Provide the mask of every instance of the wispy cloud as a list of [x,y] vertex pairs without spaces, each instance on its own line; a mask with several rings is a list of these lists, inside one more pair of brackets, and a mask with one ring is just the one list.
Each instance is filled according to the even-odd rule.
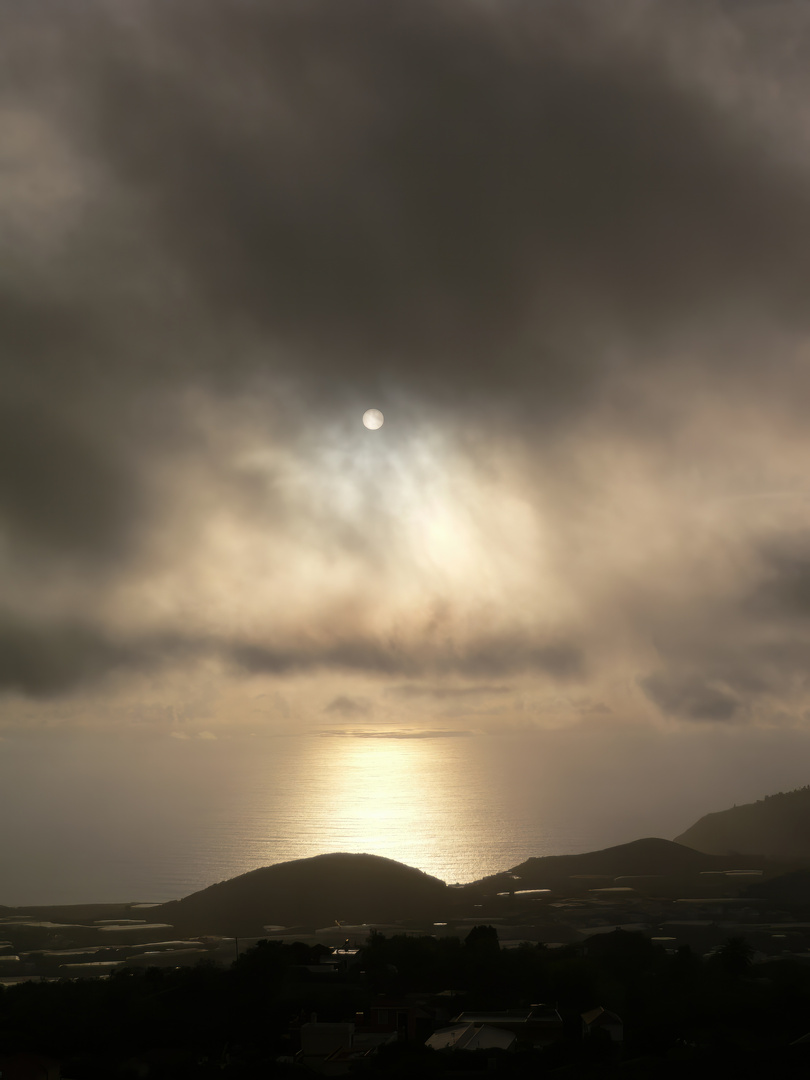
[[367,699],[351,697],[343,695],[334,698],[325,706],[323,711],[327,713],[331,713],[343,716],[352,716],[367,715],[372,709],[371,703]]
[[415,740],[445,738],[461,738],[473,736],[474,732],[467,730],[409,729],[405,730],[375,730],[353,729],[337,729],[318,732],[321,737],[334,738]]
[[509,686],[485,684],[466,686],[404,684],[399,684],[387,688],[385,692],[390,696],[403,699],[425,698],[439,701],[465,699],[472,699],[483,696],[500,696],[510,694],[512,690]]

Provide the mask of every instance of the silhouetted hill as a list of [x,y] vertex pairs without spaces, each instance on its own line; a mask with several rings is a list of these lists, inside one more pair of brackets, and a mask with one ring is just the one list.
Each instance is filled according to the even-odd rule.
[[584,854],[533,857],[513,868],[511,873],[519,876],[523,883],[520,887],[543,887],[543,883],[579,875],[608,877],[658,875],[695,874],[714,869],[731,869],[736,867],[738,860],[719,859],[676,842],[655,838],[645,838],[621,845]]
[[682,895],[686,888],[692,893],[702,871],[739,869],[739,859],[709,855],[663,839],[649,838],[606,849],[582,854],[531,858],[507,872],[452,890],[436,878],[392,860],[372,855],[338,854],[323,855],[262,868],[212,886],[182,899],[151,909],[150,918],[166,922],[185,934],[260,934],[264,925],[319,927],[336,923],[390,922],[439,918],[473,912],[474,905],[498,891],[546,888],[565,893],[585,891],[595,886],[612,886],[616,878],[655,877],[655,889]]
[[737,806],[720,812],[707,814],[675,840],[700,851],[724,855],[731,853],[753,854],[775,859],[793,859],[810,858],[810,786],[789,792],[776,794],[753,803]]
[[381,922],[427,917],[444,910],[452,895],[445,883],[420,871],[383,857],[361,854],[328,854],[261,868],[214,885],[180,900],[167,903],[150,911],[150,917],[168,922],[186,933],[210,933],[233,934],[260,933],[264,924],[330,926],[337,920],[348,923]]
[[[629,887],[649,894],[674,897],[683,896],[715,895],[733,889],[730,881],[721,872],[741,869],[740,858],[716,856],[697,851],[675,842],[657,838],[646,838],[622,845],[583,854],[534,857],[479,884],[490,890],[511,891],[546,889],[567,895],[586,894],[595,888]],[[765,865],[764,860],[760,860],[757,868],[772,874],[786,868]]]

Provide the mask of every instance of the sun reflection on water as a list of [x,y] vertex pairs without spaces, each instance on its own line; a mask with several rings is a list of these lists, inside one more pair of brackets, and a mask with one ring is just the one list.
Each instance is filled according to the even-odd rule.
[[[325,831],[322,850],[363,851],[392,858],[437,873],[435,841],[457,831],[462,836],[464,810],[453,777],[463,755],[463,739],[391,737],[383,733],[365,733],[348,737],[327,737],[318,740],[308,764],[318,773],[309,810]],[[445,859],[439,861],[444,870]]]

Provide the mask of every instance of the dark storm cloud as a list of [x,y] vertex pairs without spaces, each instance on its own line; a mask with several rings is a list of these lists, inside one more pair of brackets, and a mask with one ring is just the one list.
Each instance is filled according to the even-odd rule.
[[778,715],[795,700],[802,700],[810,687],[810,544],[807,534],[783,530],[777,539],[756,545],[745,565],[746,574],[732,594],[722,598],[711,593],[693,598],[687,611],[672,617],[666,611],[654,638],[661,666],[637,680],[642,691],[666,716],[695,720],[746,722],[764,709]]
[[[794,635],[789,622],[772,622],[766,627],[738,618],[719,627],[720,637],[704,636],[697,630],[688,645],[662,650],[659,669],[639,677],[638,684],[644,695],[669,717],[691,720],[744,723],[762,720],[790,709],[795,701],[803,701],[810,687],[807,674],[810,663],[810,638]],[[684,623],[684,633],[699,623],[703,611],[695,611],[693,624]]]
[[[96,370],[73,349],[66,359],[89,425],[121,406],[97,394],[103,372],[161,393],[166,379],[229,385],[263,370],[307,387],[309,395],[353,395],[359,382],[455,402],[496,391],[516,417],[524,408],[549,420],[595,399],[616,372],[605,353],[617,344],[756,311],[804,318],[804,281],[810,268],[810,198],[805,175],[740,108],[722,107],[668,56],[667,35],[681,8],[673,4],[669,21],[654,5],[624,4],[621,17],[582,3],[459,4],[436,0],[384,5],[367,0],[144,2],[125,10],[99,3],[69,10],[46,4],[31,14],[6,1],[0,13],[14,72],[5,99],[45,111],[106,180],[101,197],[83,216],[59,268],[87,282],[71,295],[69,336],[95,337]],[[53,318],[41,266],[22,305],[39,340],[32,363],[51,373],[67,336]],[[15,375],[33,359],[11,315],[3,362]],[[133,276],[122,310],[100,307],[99,278]],[[116,488],[97,484],[95,507],[119,522]],[[253,343],[236,349],[226,336],[235,324]],[[95,534],[98,549],[120,538],[107,524]],[[222,337],[221,348],[199,348],[201,330]]]
[[170,636],[157,636],[144,639],[129,639],[111,634],[102,628],[76,619],[45,623],[22,619],[12,614],[0,614],[0,692],[17,691],[36,697],[50,697],[75,690],[116,671],[128,672],[154,670],[170,659],[177,661],[180,656],[198,651],[194,643],[185,643]]
[[[378,642],[371,636],[356,639],[293,643],[278,647],[201,635],[171,633],[115,634],[89,621],[73,620],[38,622],[8,613],[0,615],[0,692],[18,691],[42,698],[75,690],[110,673],[151,672],[213,658],[244,674],[292,674],[304,671],[333,671],[380,675],[405,675],[492,672],[497,666],[506,671],[536,672],[555,678],[576,678],[582,675],[583,661],[580,652],[572,645],[528,645],[524,639],[508,635],[481,638],[468,643],[432,645],[427,641]],[[342,695],[333,699],[323,710],[345,716],[367,714],[371,706],[366,699]]]
[[585,658],[580,648],[574,644],[534,642],[524,634],[507,633],[478,636],[463,642],[431,641],[429,633],[401,641],[379,640],[372,636],[342,639],[333,632],[322,642],[286,647],[275,647],[251,643],[219,646],[222,656],[251,674],[279,674],[314,668],[361,672],[376,675],[417,677],[424,674],[458,674],[483,677],[512,672],[531,672],[561,679],[581,679],[585,672]]
[[126,456],[121,455],[112,438],[104,440],[96,429],[83,429],[79,421],[60,414],[58,401],[26,405],[0,401],[0,496],[5,528],[29,552],[31,545],[53,558],[91,555],[93,559],[118,557],[136,530],[140,504],[138,484]]
[[705,676],[697,675],[692,677],[657,673],[645,677],[639,681],[642,690],[665,714],[690,720],[728,721],[733,719],[739,708],[739,702],[727,689],[711,685]]
[[[637,32],[593,5],[507,2],[495,5],[436,2],[380,5],[369,0],[209,3],[144,4],[141,38],[110,35],[90,69],[95,75],[86,136],[124,184],[144,194],[165,257],[178,261],[215,312],[249,319],[262,334],[307,350],[306,375],[337,382],[381,375],[411,389],[470,393],[523,383],[550,395],[551,411],[568,398],[588,397],[608,372],[596,346],[602,331],[627,335],[672,330],[700,319],[737,318],[752,304],[762,311],[804,319],[804,282],[810,269],[810,202],[806,179],[741,112],[722,108],[667,59],[666,21],[646,23],[638,5]],[[597,337],[584,355],[581,319],[589,320]]]
[[[194,539],[165,522],[202,473],[217,477],[216,498],[255,516],[259,487],[220,478],[214,429],[195,394],[228,402],[251,393],[272,417],[274,435],[303,453],[311,416],[380,387],[394,400],[445,413],[452,434],[474,414],[476,446],[507,427],[535,447],[600,416],[605,402],[618,403],[618,428],[647,423],[638,453],[665,445],[650,419],[658,373],[686,378],[685,410],[706,382],[735,394],[773,393],[792,370],[784,352],[772,350],[767,378],[757,355],[714,346],[714,331],[805,330],[810,248],[810,187],[802,149],[748,108],[775,75],[754,51],[744,73],[750,96],[722,94],[670,45],[690,5],[484,2],[257,0],[63,4],[0,2],[0,125],[17,125],[0,149],[0,184],[22,169],[13,204],[0,210],[22,237],[0,273],[0,535],[10,583],[24,570],[30,594],[42,602],[48,573],[77,565],[88,579],[103,570],[80,618],[10,616],[0,627],[0,687],[40,696],[68,691],[110,671],[145,670],[212,656],[242,672],[280,674],[318,668],[415,678],[499,679],[519,672],[582,681],[587,649],[572,632],[470,634],[464,644],[391,642],[351,629],[277,647],[210,629],[118,635],[103,628],[111,575],[124,587],[148,539],[168,564],[190,561]],[[688,718],[733,719],[745,673],[723,649],[707,653],[712,671],[696,675],[690,650],[680,644],[660,656],[673,670],[644,676],[643,690],[661,709]],[[784,558],[756,597],[761,607],[804,605],[805,564]],[[46,203],[26,178],[31,170],[55,181],[75,170],[77,195]],[[759,642],[762,685],[773,686],[790,650],[773,659]],[[573,467],[564,453],[554,478],[567,498],[577,498]],[[270,491],[265,518],[283,526],[288,504]],[[176,479],[172,470],[190,444],[196,473]],[[219,426],[255,422],[244,405]],[[792,41],[797,69],[808,43]],[[740,74],[718,67],[718,84]]]
[[104,562],[121,554],[136,531],[140,504],[136,460],[131,447],[121,444],[103,407],[104,359],[112,345],[102,343],[95,313],[81,302],[74,307],[52,296],[42,281],[28,281],[29,293],[22,291],[20,282],[9,288],[0,279],[0,528],[26,558],[31,546],[47,557],[90,557]]

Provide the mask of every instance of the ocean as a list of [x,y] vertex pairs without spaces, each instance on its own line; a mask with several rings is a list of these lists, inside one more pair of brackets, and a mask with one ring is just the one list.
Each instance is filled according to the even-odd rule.
[[0,739],[0,905],[167,901],[261,866],[333,851],[367,852],[396,859],[451,883],[471,881],[508,868],[531,856],[587,851],[653,834],[671,838],[704,813],[798,783],[805,755],[794,758],[796,777],[771,777],[760,753],[758,788],[725,751],[721,775],[703,741],[703,759],[696,765],[684,740],[662,748],[661,740],[644,737],[617,751],[615,736],[583,738],[575,733],[424,737],[420,732],[357,731],[224,739],[44,734]]

